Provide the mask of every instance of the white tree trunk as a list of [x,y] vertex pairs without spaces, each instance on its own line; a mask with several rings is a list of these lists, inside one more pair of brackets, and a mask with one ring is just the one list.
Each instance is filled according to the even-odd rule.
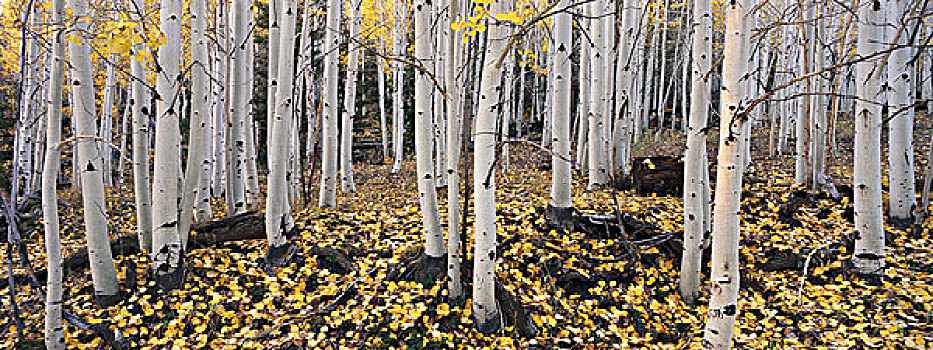
[[[396,173],[400,171],[403,158],[404,148],[404,135],[405,131],[404,120],[405,115],[403,98],[405,65],[400,61],[396,61],[393,71],[394,75],[394,83],[395,93],[393,99],[393,126],[394,130],[393,135],[393,155],[394,161],[392,173]],[[406,2],[398,4],[399,9],[396,15],[396,26],[393,32],[395,43],[394,48],[396,57],[401,58],[407,55],[407,19],[408,11]]]
[[180,94],[180,60],[178,55],[181,48],[181,9],[182,5],[180,0],[163,0],[160,8],[161,30],[167,39],[158,51],[159,61],[162,71],[157,73],[157,88],[158,96],[156,117],[153,194],[153,272],[157,285],[166,290],[181,287],[184,277],[184,250],[179,232],[178,175],[181,167],[178,157],[180,150],[179,106]]
[[376,57],[375,60],[378,70],[377,74],[378,94],[379,111],[380,119],[380,132],[382,143],[382,148],[383,158],[388,158],[390,152],[389,149],[389,145],[390,139],[387,128],[386,94],[385,87],[385,67],[388,62],[382,58]]
[[49,90],[49,97],[47,105],[46,147],[42,178],[42,211],[47,263],[45,331],[45,343],[48,350],[62,350],[66,348],[62,319],[63,273],[62,267],[63,263],[59,225],[57,186],[61,161],[61,151],[59,147],[61,138],[63,81],[64,77],[65,41],[64,0],[53,0],[51,9],[52,17],[52,45]]
[[906,0],[891,0],[886,7],[887,13],[886,40],[893,44],[906,46],[892,52],[890,56],[887,78],[889,113],[893,116],[889,122],[889,146],[888,159],[890,170],[890,180],[889,215],[891,219],[907,222],[911,219],[916,202],[913,135],[914,113],[914,91],[913,79],[915,67],[911,61],[913,57],[913,49],[908,46],[909,36],[907,30],[913,27],[906,17],[908,7],[914,2]]
[[[478,330],[487,334],[496,331],[500,325],[498,308],[495,298],[495,278],[496,238],[495,179],[496,117],[500,109],[498,92],[501,91],[501,79],[502,59],[507,45],[508,27],[502,21],[489,21],[487,31],[488,39],[484,55],[479,93],[479,104],[476,114],[474,165],[475,211],[473,290],[473,314]],[[493,15],[502,11],[505,1],[498,1],[489,5],[489,12]]]
[[[441,226],[435,183],[434,165],[432,157],[433,145],[433,129],[431,113],[432,107],[431,95],[434,85],[429,75],[430,67],[426,65],[428,72],[416,67],[415,76],[415,146],[418,188],[425,240],[425,255],[434,258],[439,258],[445,255],[444,235]],[[423,63],[430,59],[433,48],[431,8],[430,2],[423,0],[416,0],[414,5],[415,11],[414,19],[415,39],[415,60]]]
[[[141,249],[148,252],[152,250],[152,231],[150,185],[150,162],[149,123],[150,101],[145,84],[146,71],[141,61],[135,59],[131,60],[131,79],[132,96],[130,100],[132,107],[132,126],[133,134],[132,138],[133,178],[134,184],[137,232]],[[133,18],[139,20],[143,17],[134,10],[145,11],[144,3],[140,0],[135,0]],[[137,56],[146,50],[144,42],[133,45],[133,57]],[[143,31],[143,24],[136,26],[136,32]]]
[[226,147],[231,154],[227,155],[228,164],[227,185],[229,189],[227,203],[232,205],[227,211],[235,215],[246,210],[245,190],[246,184],[246,171],[245,160],[246,156],[245,143],[246,123],[248,108],[249,83],[248,68],[252,61],[248,51],[250,27],[250,17],[251,9],[249,0],[233,0],[233,19],[232,24],[233,30],[231,52],[230,100],[227,127],[229,133],[226,138],[230,142]]
[[349,31],[346,75],[342,115],[340,155],[341,190],[347,192],[355,192],[353,171],[352,145],[353,141],[353,125],[356,112],[356,100],[360,59],[360,21],[361,17],[359,13],[360,0],[351,0],[348,4],[346,17],[350,27]]
[[319,207],[334,207],[336,203],[337,163],[337,118],[339,117],[337,87],[339,67],[338,68],[341,2],[337,0],[328,0],[325,29],[324,46],[324,80],[322,126],[322,171],[319,203]]
[[[434,159],[435,167],[434,173],[436,186],[441,187],[447,186],[447,176],[446,169],[447,165],[446,144],[446,114],[444,110],[445,101],[442,92],[443,88],[439,87],[433,89],[432,97],[433,101],[432,113],[434,122],[433,122],[435,134],[434,141],[435,155]],[[446,41],[448,34],[445,28],[435,24],[432,39],[435,43],[434,57],[431,63],[434,76],[438,84],[442,86],[445,84],[445,79]],[[432,18],[440,18],[448,16],[445,11],[446,3],[443,1],[432,2]]]
[[[598,186],[606,184],[607,180],[604,141],[604,126],[603,121],[606,91],[606,82],[604,74],[607,53],[603,44],[604,40],[603,22],[598,19],[589,19],[589,30],[592,42],[586,42],[585,45],[590,45],[589,55],[591,63],[589,76],[591,85],[588,92],[588,134],[587,139],[588,159],[588,189],[592,190]],[[605,0],[588,3],[589,15],[598,16],[603,14]]]
[[296,12],[297,5],[295,0],[283,0],[280,16],[282,35],[280,39],[280,52],[285,54],[280,55],[277,74],[279,85],[277,91],[274,119],[271,120],[271,133],[268,139],[269,145],[269,160],[268,197],[266,203],[266,211],[265,222],[268,244],[267,262],[272,266],[280,266],[286,262],[285,257],[287,246],[287,240],[285,235],[293,226],[289,210],[287,188],[288,147],[290,141],[288,137],[289,120],[292,116],[293,110],[293,81],[294,59],[291,53],[294,52]]
[[[556,219],[558,213],[564,213],[571,210],[573,205],[571,199],[571,164],[570,151],[571,87],[572,79],[571,60],[570,56],[572,51],[572,15],[567,12],[560,12],[555,15],[553,27],[554,49],[552,58],[553,80],[553,102],[551,106],[551,114],[553,118],[553,138],[552,142],[554,149],[552,156],[553,171],[551,187],[550,203]],[[568,6],[570,0],[560,0],[556,8],[564,8]]]
[[[811,99],[808,94],[798,98],[797,105],[795,137],[795,184],[802,185],[808,184],[811,177],[811,164],[808,163],[810,159],[809,145],[811,141],[810,134],[810,103]],[[809,20],[805,14],[805,9],[798,9],[797,46],[797,68],[798,76],[803,76],[809,73],[809,54],[807,49],[808,35],[810,25]],[[808,93],[812,92],[810,79],[806,79],[798,84],[799,89],[798,92]],[[802,4],[799,0],[797,4]]]
[[633,46],[637,45],[636,26],[637,5],[633,0],[628,0],[621,4],[622,24],[619,35],[616,80],[617,106],[613,137],[614,145],[612,155],[612,168],[616,181],[622,181],[629,176],[628,166],[631,154],[631,145],[633,138],[634,124],[637,113],[634,106],[638,95],[635,91],[635,80],[638,76],[636,69],[636,60],[641,59],[635,54]]
[[[462,136],[461,131],[462,123],[460,91],[461,87],[457,74],[459,58],[462,47],[460,43],[460,33],[451,28],[451,24],[460,21],[458,0],[446,0],[447,9],[442,30],[449,31],[445,37],[446,54],[445,65],[445,88],[447,96],[446,102],[447,118],[447,149],[446,170],[448,177],[447,199],[448,207],[448,240],[447,244],[449,297],[454,300],[458,300],[463,297],[463,288],[461,280],[460,223],[460,191],[459,170]],[[381,93],[380,101],[383,101]]]
[[113,119],[114,99],[116,80],[113,64],[116,60],[116,55],[110,54],[108,58],[109,63],[106,64],[106,73],[101,106],[101,122],[100,135],[101,139],[107,143],[101,146],[102,158],[102,171],[105,186],[113,186],[113,168],[112,159],[113,149],[108,145],[113,143]]
[[91,32],[91,19],[88,15],[88,0],[69,0],[69,5],[77,19],[76,29],[80,34],[78,41],[69,43],[69,50],[73,67],[72,74],[72,88],[74,93],[73,116],[76,132],[76,152],[80,161],[75,167],[79,174],[83,204],[85,228],[87,235],[87,244],[95,295],[99,304],[108,306],[120,300],[116,273],[109,243],[109,231],[107,219],[107,204],[105,198],[102,169],[102,148],[110,146],[94,140],[98,135],[96,119],[94,83],[90,57],[89,39],[83,35]]
[[680,275],[680,291],[686,302],[691,303],[696,301],[699,292],[702,246],[706,233],[704,228],[708,225],[710,212],[709,201],[709,185],[702,174],[707,170],[706,131],[711,95],[710,75],[706,74],[711,68],[713,24],[710,0],[695,0],[693,16],[694,39],[692,49],[692,72],[689,125],[687,135],[687,146],[685,151],[684,216],[684,244]]
[[[259,181],[258,158],[257,140],[259,136],[258,128],[253,127],[255,123],[253,116],[254,104],[251,102],[254,100],[253,91],[255,77],[253,60],[255,56],[255,44],[253,44],[253,33],[251,32],[247,47],[247,57],[249,57],[251,62],[247,65],[248,75],[247,73],[248,80],[246,92],[248,96],[247,100],[249,103],[245,118],[243,130],[244,148],[244,162],[246,178],[245,187],[245,194],[248,205],[254,207],[261,205]],[[250,16],[250,23],[254,22],[251,11]],[[267,108],[272,108],[271,105],[267,104]]]
[[[879,58],[874,57],[856,64],[856,96],[854,168],[853,183],[856,238],[853,259],[853,263],[860,273],[879,276],[883,273],[885,253],[881,183],[880,139],[881,135],[881,106],[869,101],[876,101],[882,98],[882,85],[883,69],[879,68]],[[857,57],[865,57],[874,54],[885,47],[882,43],[884,30],[884,10],[878,0],[860,5],[858,11]]]
[[206,29],[207,14],[205,0],[191,0],[191,56],[193,62],[191,66],[191,84],[192,88],[191,109],[189,120],[189,140],[187,162],[185,172],[178,226],[183,250],[185,250],[196,198],[198,197],[204,164],[207,159],[205,150],[207,141],[209,117],[208,63]]
[[214,76],[211,81],[213,85],[212,141],[211,178],[211,189],[212,197],[219,197],[224,191],[223,181],[225,166],[224,167],[225,151],[224,121],[227,107],[227,94],[229,93],[227,77],[228,62],[229,58],[228,53],[229,48],[228,41],[228,10],[226,2],[221,2],[216,5],[215,30],[218,38],[213,70]]
[[727,3],[721,103],[719,157],[715,196],[714,216],[713,221],[715,225],[712,235],[711,288],[708,317],[703,341],[704,349],[730,349],[738,307],[737,299],[740,284],[739,261],[739,243],[740,223],[739,218],[742,184],[742,135],[745,121],[742,83],[742,78],[746,76],[748,68],[744,36],[747,34],[746,17],[750,8],[748,0],[740,0]]

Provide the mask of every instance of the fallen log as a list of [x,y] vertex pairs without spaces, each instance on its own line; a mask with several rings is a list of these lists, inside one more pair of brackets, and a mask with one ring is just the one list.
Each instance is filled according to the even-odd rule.
[[[188,249],[198,249],[211,247],[225,243],[266,238],[265,231],[264,214],[256,211],[248,211],[231,217],[192,225],[193,234],[188,237]],[[114,256],[128,256],[141,252],[137,234],[127,234],[110,241],[111,250]],[[314,246],[308,250],[313,255],[331,257],[334,264],[346,271],[355,270],[355,264],[340,250],[332,248]],[[62,261],[66,276],[71,271],[84,271],[89,265],[87,247],[83,247]],[[36,276],[40,282],[45,282],[47,277],[47,269],[36,270]],[[29,279],[24,275],[17,275],[13,277],[17,283],[26,283]],[[5,288],[8,284],[8,279],[1,279],[0,288]],[[299,231],[294,229],[289,234],[289,241]]]
[[643,157],[635,158],[632,163],[632,171],[631,176],[636,193],[641,196],[646,196],[653,193],[659,196],[680,196],[682,193],[684,174],[684,165],[683,160],[679,157],[672,157],[665,156],[661,157]]

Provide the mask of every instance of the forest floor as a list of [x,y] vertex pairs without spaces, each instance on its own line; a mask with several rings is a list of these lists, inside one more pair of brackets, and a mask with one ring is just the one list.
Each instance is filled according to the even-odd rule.
[[[450,304],[446,297],[446,280],[431,284],[385,281],[389,272],[422,244],[421,220],[411,161],[400,174],[391,175],[389,165],[357,165],[357,193],[339,194],[337,209],[317,209],[314,205],[294,211],[300,231],[298,261],[270,276],[260,267],[266,247],[265,240],[234,242],[187,253],[188,278],[183,289],[165,294],[156,290],[147,272],[148,259],[144,253],[116,258],[125,301],[103,310],[94,304],[88,270],[67,273],[64,305],[83,319],[119,329],[135,348],[174,349],[218,348],[327,349],[358,348],[695,348],[700,346],[708,299],[708,281],[704,272],[701,299],[695,307],[684,303],[678,293],[679,238],[682,234],[682,200],[677,197],[640,197],[629,191],[584,191],[585,176],[575,172],[574,206],[584,213],[612,214],[617,201],[620,211],[649,227],[635,242],[637,258],[623,258],[627,236],[560,232],[547,229],[542,211],[548,203],[549,183],[548,155],[530,146],[512,146],[511,171],[497,177],[498,278],[526,307],[539,332],[526,339],[510,326],[493,335],[482,335],[473,329],[470,303]],[[761,349],[810,348],[847,349],[933,347],[933,220],[927,220],[920,232],[889,227],[886,279],[875,287],[850,274],[845,265],[852,253],[849,238],[853,230],[849,168],[844,160],[832,169],[844,198],[835,200],[792,187],[791,157],[771,158],[758,156],[753,173],[746,178],[742,204],[741,287],[735,340],[737,347]],[[18,285],[16,299],[25,320],[29,343],[42,346],[44,304],[34,291]],[[129,187],[112,193],[113,236],[135,232],[132,196]],[[78,205],[62,209],[65,257],[84,245]],[[7,288],[2,293],[1,348],[14,348],[15,340]],[[102,340],[67,325],[68,348],[94,349]],[[329,259],[311,255],[315,246],[331,247],[345,253],[356,266],[347,270]],[[33,264],[46,265],[41,229],[26,236]],[[926,130],[918,148],[918,160],[925,159]],[[466,260],[471,260],[472,245],[466,240]],[[135,284],[127,286],[127,275],[136,276]]]

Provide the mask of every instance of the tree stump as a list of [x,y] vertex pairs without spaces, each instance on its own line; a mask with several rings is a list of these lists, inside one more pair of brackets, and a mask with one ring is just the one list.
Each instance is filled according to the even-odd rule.
[[684,170],[684,164],[681,157],[662,156],[660,157],[638,157],[633,160],[632,169],[632,179],[636,194],[643,196],[649,195],[653,193],[659,196],[679,196],[683,193]]

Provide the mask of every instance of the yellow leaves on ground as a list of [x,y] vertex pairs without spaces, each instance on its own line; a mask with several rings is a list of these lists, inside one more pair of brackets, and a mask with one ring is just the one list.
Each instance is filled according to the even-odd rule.
[[[380,174],[360,177],[357,192],[340,195],[340,209],[305,209],[294,212],[300,231],[298,261],[269,277],[259,268],[267,244],[261,240],[231,243],[187,253],[188,278],[183,289],[163,295],[148,278],[149,259],[142,254],[118,259],[123,289],[134,293],[118,306],[100,310],[91,302],[89,277],[85,271],[68,275],[66,306],[84,319],[116,326],[138,349],[191,348],[261,349],[270,348],[346,349],[359,348],[667,348],[698,347],[706,317],[707,290],[697,307],[684,304],[677,292],[679,261],[658,245],[639,245],[640,260],[634,265],[619,259],[623,239],[594,239],[580,233],[564,234],[542,228],[543,218],[537,210],[547,205],[550,173],[537,167],[550,156],[522,146],[513,147],[512,172],[498,176],[499,280],[525,304],[540,333],[535,338],[522,339],[509,329],[487,336],[474,331],[471,302],[455,303],[446,299],[446,280],[424,286],[418,283],[385,281],[386,275],[409,247],[419,246],[423,240],[412,163],[407,163],[401,174],[389,175],[388,166],[359,165],[358,174]],[[790,179],[785,173],[764,171],[750,178],[743,204],[742,284],[736,333],[736,347],[762,349],[809,348],[929,348],[931,328],[926,322],[933,311],[933,280],[928,269],[933,244],[929,237],[930,221],[919,237],[891,228],[888,283],[876,288],[845,274],[843,263],[852,253],[815,254],[799,300],[796,292],[803,266],[768,272],[761,267],[778,259],[774,251],[805,255],[828,239],[843,238],[853,227],[845,218],[848,202],[816,201],[804,206],[790,219],[777,213],[792,197],[788,193]],[[679,198],[637,197],[628,192],[616,193],[622,211],[674,234],[682,229],[682,203]],[[610,213],[614,202],[612,191],[583,192],[583,176],[574,178],[574,205],[584,213]],[[41,339],[43,305],[35,294],[23,286],[17,290],[24,316],[32,330],[29,339]],[[110,194],[116,234],[134,232],[133,209],[119,206],[120,198],[133,198],[128,187]],[[308,252],[314,246],[339,248],[350,253],[357,269],[348,272]],[[90,349],[99,345],[90,335],[67,326],[69,348]],[[33,262],[45,261],[41,234],[28,238]],[[82,245],[81,231],[69,225],[63,241],[68,250]],[[64,222],[80,216],[80,205],[63,209]],[[472,260],[472,245],[467,241],[464,259]],[[126,275],[137,275],[136,285],[126,285]],[[6,332],[5,345],[12,344],[14,332]],[[8,322],[8,314],[1,315],[0,322]],[[765,162],[758,169],[771,169]]]

